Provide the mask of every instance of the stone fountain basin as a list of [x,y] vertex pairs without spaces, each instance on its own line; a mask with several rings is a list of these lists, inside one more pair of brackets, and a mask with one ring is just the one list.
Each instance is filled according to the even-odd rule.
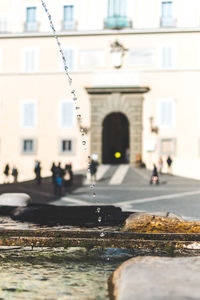
[[[52,205],[32,204],[27,195],[7,195],[0,197],[2,201],[0,207],[0,247],[23,247],[33,249],[59,248],[66,249],[73,247],[84,248],[88,251],[95,248],[111,249],[111,248],[131,250],[132,255],[138,258],[132,258],[121,265],[113,274],[109,280],[109,287],[110,299],[122,300],[143,299],[199,299],[200,289],[198,284],[199,280],[200,248],[200,221],[187,221],[180,217],[168,212],[143,213],[129,212],[122,212],[120,208],[112,206],[58,207]],[[101,222],[96,221],[101,215]],[[23,198],[20,205],[19,196]],[[9,198],[8,203],[5,197]],[[152,257],[156,255],[161,257]]]

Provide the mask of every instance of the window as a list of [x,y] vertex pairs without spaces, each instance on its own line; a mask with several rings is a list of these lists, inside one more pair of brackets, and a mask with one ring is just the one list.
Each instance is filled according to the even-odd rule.
[[200,127],[200,99],[197,98],[196,107],[196,111],[197,121],[197,125],[199,129]]
[[75,120],[74,103],[70,100],[64,100],[60,102],[60,110],[59,114],[60,126],[66,128],[70,128],[74,126],[75,124]]
[[175,138],[161,138],[159,141],[159,154],[162,155],[166,155],[166,156],[170,155],[174,156],[175,154],[175,150],[176,142]]
[[173,2],[171,1],[163,1],[162,4],[162,11],[161,22],[161,26],[166,27],[174,26],[175,24],[173,16]]
[[2,60],[3,62],[2,57],[2,49],[0,47],[0,73],[2,70]]
[[0,32],[3,33],[8,32],[8,17],[3,15],[0,15]]
[[[70,48],[63,48],[63,51],[66,61],[69,71],[74,71],[75,67],[75,60],[74,49]],[[64,72],[64,66],[62,58],[60,58],[61,71],[62,69]]]
[[36,72],[38,69],[38,49],[30,48],[26,48],[28,49],[23,49],[22,54],[22,71],[25,72]]
[[174,99],[159,99],[158,102],[157,115],[157,119],[158,127],[169,128],[175,127],[176,119],[176,105]]
[[37,123],[37,114],[36,116],[37,110],[37,104],[35,100],[25,100],[21,101],[21,126],[24,128],[32,128],[36,127]]
[[59,146],[61,146],[60,150],[61,154],[68,154],[66,153],[73,154],[74,152],[74,140],[72,139],[62,139],[61,141],[61,145]]
[[176,56],[175,45],[164,45],[160,47],[160,51],[159,58],[160,58],[159,67],[163,69],[171,69],[175,67],[176,60]]
[[26,138],[28,139],[23,139],[22,142],[22,153],[25,154],[35,154],[36,147],[35,146],[35,141],[34,139],[30,139]]
[[26,15],[25,30],[28,31],[37,31],[38,27],[37,19],[36,18],[36,14],[37,8],[35,7],[27,7],[26,10]]
[[115,17],[126,16],[126,0],[108,0],[108,17]]
[[67,5],[69,6],[64,6],[63,9],[63,27],[64,31],[66,29],[75,29],[74,11],[74,6],[72,5]]
[[126,9],[127,10],[126,0],[108,0],[108,10],[107,19],[105,20],[104,27],[107,28],[118,29],[128,27],[132,27],[132,24],[131,19],[130,21],[127,17]]

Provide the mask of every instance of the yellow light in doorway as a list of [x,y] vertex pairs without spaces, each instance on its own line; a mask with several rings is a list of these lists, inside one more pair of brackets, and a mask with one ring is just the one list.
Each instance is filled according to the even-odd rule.
[[119,152],[117,152],[114,154],[116,158],[120,158],[121,157],[121,153]]

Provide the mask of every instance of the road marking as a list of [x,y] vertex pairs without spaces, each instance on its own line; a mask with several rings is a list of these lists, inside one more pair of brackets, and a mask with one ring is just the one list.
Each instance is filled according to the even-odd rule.
[[77,199],[66,197],[68,196],[63,196],[65,197],[62,197],[55,201],[54,201],[50,203],[56,205],[60,205],[60,203],[58,203],[62,201],[67,202],[66,204],[70,205],[68,206],[73,205],[92,205],[91,203]]
[[129,165],[120,165],[115,172],[108,184],[111,185],[116,185],[121,184],[129,168]]
[[187,196],[196,195],[200,194],[200,190],[195,191],[187,192],[186,192],[171,194],[164,195],[152,197],[138,199],[125,201],[123,202],[118,202],[114,203],[117,205],[124,205],[140,203],[145,203],[149,202],[162,200],[169,199],[177,198]]
[[[110,165],[100,165],[97,167],[96,180],[99,181],[101,179],[110,167]],[[89,185],[91,183],[90,174],[88,171],[87,176],[87,177],[84,182],[84,185]]]
[[99,165],[97,170],[96,179],[99,180],[101,179],[110,167],[110,165]]

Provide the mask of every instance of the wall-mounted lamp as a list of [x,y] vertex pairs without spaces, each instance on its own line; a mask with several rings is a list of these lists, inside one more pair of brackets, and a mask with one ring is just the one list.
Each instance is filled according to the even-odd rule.
[[125,52],[129,49],[127,49],[120,43],[117,40],[114,42],[110,45],[111,47],[112,63],[112,65],[116,68],[121,68],[122,64],[123,57],[125,54]]
[[150,124],[150,128],[152,133],[153,132],[157,134],[158,134],[159,130],[159,128],[158,127],[153,125],[154,119],[155,118],[151,117],[149,118]]

